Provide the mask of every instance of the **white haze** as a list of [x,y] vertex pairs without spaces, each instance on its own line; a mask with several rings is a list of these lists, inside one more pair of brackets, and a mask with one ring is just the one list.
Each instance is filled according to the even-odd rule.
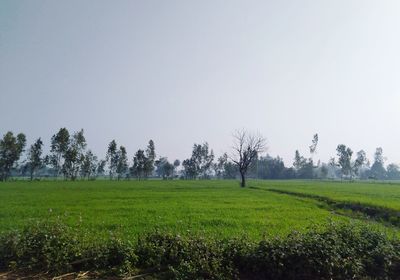
[[107,144],[114,138],[127,148],[130,158],[137,149],[145,147],[149,139],[154,139],[158,155],[182,159],[189,157],[193,143],[208,141],[217,155],[230,150],[232,131],[240,127],[258,131],[268,138],[269,154],[282,156],[287,164],[291,164],[296,148],[306,156],[314,133],[319,133],[320,141],[316,158],[325,161],[334,156],[337,144],[344,143],[356,151],[364,149],[371,158],[376,147],[381,146],[389,162],[400,162],[400,50],[400,2],[396,1],[171,1],[16,1],[2,0],[0,4],[0,134],[9,130],[26,133],[30,142],[41,136],[48,146],[51,135],[64,126],[73,131],[84,127],[89,147],[100,156],[104,156]]

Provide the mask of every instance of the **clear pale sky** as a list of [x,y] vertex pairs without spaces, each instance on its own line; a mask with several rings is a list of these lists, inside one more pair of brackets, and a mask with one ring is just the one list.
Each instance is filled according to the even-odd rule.
[[158,155],[182,159],[189,157],[193,143],[208,141],[217,155],[230,150],[232,132],[239,127],[258,131],[268,139],[268,154],[281,156],[291,165],[296,148],[306,155],[314,133],[319,133],[320,139],[317,157],[326,162],[335,152],[337,144],[344,143],[356,151],[364,149],[371,158],[376,147],[382,146],[388,162],[400,162],[400,1],[320,1],[161,1],[15,1],[1,0],[0,5],[0,134],[9,130],[26,133],[30,145],[38,136],[43,138],[48,148],[50,136],[63,126],[72,131],[84,128],[89,147],[100,157],[104,156],[107,145],[112,139],[127,147],[130,159],[138,148],[144,148],[149,139],[154,139]]

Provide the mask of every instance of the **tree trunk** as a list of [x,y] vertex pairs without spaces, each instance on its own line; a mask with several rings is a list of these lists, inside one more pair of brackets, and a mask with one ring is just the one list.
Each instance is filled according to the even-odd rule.
[[242,171],[240,174],[241,174],[241,187],[245,187],[245,175]]

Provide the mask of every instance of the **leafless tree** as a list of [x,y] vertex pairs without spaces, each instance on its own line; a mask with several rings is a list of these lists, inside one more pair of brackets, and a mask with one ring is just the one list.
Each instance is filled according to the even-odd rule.
[[237,165],[239,172],[241,176],[241,187],[245,187],[245,177],[249,167],[255,158],[256,159],[258,154],[262,152],[266,149],[266,140],[263,136],[258,133],[255,134],[247,132],[245,129],[235,131],[233,134],[234,142],[233,149],[234,154],[231,158],[233,162]]

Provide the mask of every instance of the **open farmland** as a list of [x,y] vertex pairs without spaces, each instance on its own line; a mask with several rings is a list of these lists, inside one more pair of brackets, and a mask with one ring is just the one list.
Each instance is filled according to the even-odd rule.
[[329,198],[336,201],[351,202],[389,208],[400,211],[400,184],[391,182],[387,183],[363,182],[351,182],[325,181],[287,181],[283,182],[275,181],[270,181],[257,185],[269,190],[279,190],[293,192],[303,194],[315,195]]
[[[303,181],[250,181],[248,188],[240,188],[237,181],[219,181],[215,180],[193,181],[163,181],[149,180],[145,181],[79,181],[75,182],[55,181],[27,182],[22,181],[2,183],[0,187],[0,196],[2,200],[0,207],[0,231],[6,231],[19,228],[36,221],[59,219],[71,226],[80,228],[94,237],[106,236],[110,231],[121,233],[128,238],[157,229],[182,234],[198,233],[209,236],[228,237],[245,235],[257,239],[265,235],[284,235],[294,230],[303,231],[311,227],[318,227],[330,220],[350,220],[352,215],[339,215],[313,198],[285,194],[276,192],[278,190],[322,196],[337,200],[373,204],[390,208],[395,211],[400,209],[400,186],[396,185],[359,183],[342,183]],[[356,220],[367,221],[361,218]]]

